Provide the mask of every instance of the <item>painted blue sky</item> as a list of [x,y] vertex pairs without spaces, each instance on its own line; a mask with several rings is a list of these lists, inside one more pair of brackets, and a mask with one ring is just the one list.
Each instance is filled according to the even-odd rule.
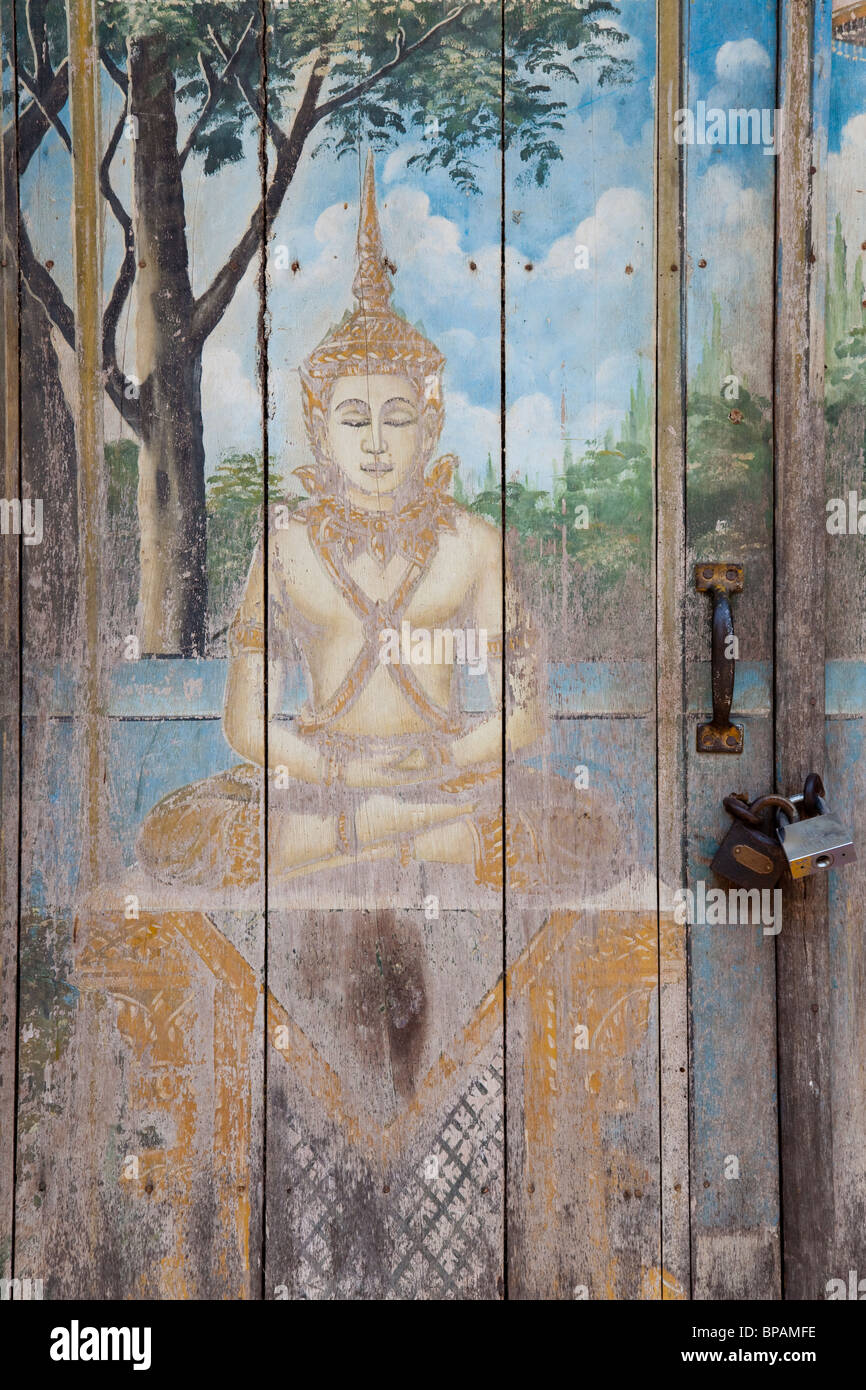
[[828,208],[828,237],[834,236],[836,212],[841,218],[843,231],[849,251],[848,261],[849,271],[866,240],[866,49],[837,44],[832,57],[829,129]]
[[[563,157],[542,189],[510,158],[506,189],[507,425],[508,470],[545,485],[561,452],[560,399],[564,390],[573,449],[619,425],[639,368],[651,379],[653,347],[653,134],[655,7],[649,0],[622,0],[618,25],[630,36],[631,82],[600,90],[589,67],[560,93],[567,104],[561,141]],[[376,157],[384,241],[396,266],[394,302],[438,344],[448,359],[445,378],[447,421],[442,447],[461,455],[466,473],[481,478],[489,451],[497,459],[499,446],[499,166],[495,150],[479,154],[480,194],[466,196],[440,171],[426,176],[408,163],[418,137]],[[307,458],[299,409],[297,364],[350,305],[360,171],[357,160],[307,150],[273,231],[272,250],[281,246],[300,269],[281,268],[272,254],[269,283],[271,404],[270,442],[275,464],[285,476]],[[715,295],[726,300],[725,334],[735,368],[752,387],[768,390],[775,160],[756,146],[689,147],[687,226],[691,366],[695,366]],[[775,5],[763,0],[694,0],[690,8],[690,105],[773,108],[775,101]],[[203,389],[208,470],[227,452],[259,446],[261,409],[255,358],[257,296],[253,269],[205,351]],[[206,179],[197,156],[189,158],[185,178],[193,289],[201,293],[244,227],[257,195],[258,177],[252,136],[249,159]],[[865,195],[843,191],[866,186],[866,65],[835,57],[829,179],[831,197],[845,204],[849,238],[866,241],[866,231],[854,225]],[[70,294],[68,158],[55,136],[49,136],[24,185],[25,209],[38,248]],[[115,185],[130,205],[129,147],[122,142],[113,169]],[[126,371],[135,375],[134,316],[121,325]],[[119,237],[106,221],[106,279],[110,282],[119,257]],[[106,126],[116,118],[120,94],[107,82],[104,91]],[[589,268],[575,269],[575,244],[589,248]],[[117,433],[120,423],[110,410],[106,433]]]

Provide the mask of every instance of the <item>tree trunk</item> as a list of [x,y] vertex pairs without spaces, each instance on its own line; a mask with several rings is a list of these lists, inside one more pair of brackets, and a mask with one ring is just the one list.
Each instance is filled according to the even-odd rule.
[[174,79],[165,40],[158,36],[129,40],[130,111],[135,119],[133,217],[137,258],[137,373],[140,381],[142,426],[138,492],[141,556],[140,618],[142,654],[191,656],[203,654],[206,634],[206,543],[203,434],[201,404],[201,344],[191,340],[192,293],[189,276],[182,174],[178,155]]
[[21,419],[21,456],[24,495],[42,500],[44,537],[41,545],[23,546],[23,562],[25,633],[29,649],[43,660],[70,659],[75,652],[78,590],[77,458],[74,422],[63,390],[57,354],[52,341],[48,318],[41,304],[22,287],[21,300],[21,377],[25,389]]

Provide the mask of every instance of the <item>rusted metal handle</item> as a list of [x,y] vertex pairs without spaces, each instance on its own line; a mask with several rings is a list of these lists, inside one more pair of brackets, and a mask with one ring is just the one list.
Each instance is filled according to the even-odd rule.
[[698,724],[696,742],[698,752],[740,754],[743,749],[743,726],[730,722],[735,676],[735,660],[727,654],[728,641],[734,634],[730,595],[743,590],[743,566],[735,564],[704,563],[695,566],[695,586],[698,591],[712,595],[712,693],[713,721]]

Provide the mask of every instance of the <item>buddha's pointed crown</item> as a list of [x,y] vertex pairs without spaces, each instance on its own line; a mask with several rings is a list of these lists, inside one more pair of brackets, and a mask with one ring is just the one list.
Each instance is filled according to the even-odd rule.
[[357,240],[357,265],[352,287],[356,305],[307,358],[300,372],[310,404],[324,406],[325,384],[342,376],[381,373],[403,374],[420,383],[424,399],[439,398],[438,386],[431,389],[430,380],[440,374],[446,360],[437,348],[391,306],[392,285],[388,269],[394,270],[384,253],[378,215],[373,157],[369,153],[363,181]]

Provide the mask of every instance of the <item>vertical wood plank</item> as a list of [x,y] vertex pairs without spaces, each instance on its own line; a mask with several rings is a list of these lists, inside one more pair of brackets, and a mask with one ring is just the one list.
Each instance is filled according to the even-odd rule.
[[[671,911],[662,890],[684,882],[686,822],[685,779],[686,748],[684,615],[688,596],[685,520],[685,382],[684,378],[685,324],[684,164],[682,148],[674,142],[675,112],[683,106],[684,75],[683,12],[678,0],[659,0],[658,13],[656,144],[656,267],[657,317],[656,370],[657,394],[656,416],[657,740],[659,913]],[[674,927],[674,969],[661,977],[659,1005],[662,1261],[685,1291],[691,1288],[688,1073],[687,926]]]
[[[824,62],[824,82],[829,81],[829,140],[825,182],[827,197],[825,344],[826,384],[826,608],[826,783],[831,804],[839,809],[853,833],[859,861],[832,877],[829,886],[829,958],[832,1006],[830,1012],[835,1246],[831,1269],[814,1271],[817,1295],[835,1299],[852,1297],[850,1271],[866,1269],[866,1160],[861,1139],[866,1123],[866,1090],[859,1021],[864,1015],[864,945],[861,927],[866,891],[866,864],[860,847],[866,842],[866,788],[864,784],[863,733],[866,710],[862,697],[866,630],[862,600],[866,578],[862,533],[849,521],[848,506],[863,499],[866,410],[862,388],[863,332],[862,246],[866,238],[866,213],[860,193],[863,157],[855,137],[866,102],[866,74],[862,47],[836,41],[827,74],[826,37],[816,43],[816,59]],[[822,103],[816,94],[814,120],[819,123]],[[845,509],[844,525],[837,520],[840,501]],[[822,263],[821,244],[816,239],[816,253]],[[816,181],[815,202],[822,196]]]
[[[359,647],[358,612],[368,595],[377,603],[365,630],[377,647],[403,573],[418,581],[404,612],[413,630],[483,624],[496,637],[501,606],[498,530],[463,499],[428,510],[436,487],[447,493],[485,466],[475,441],[456,422],[467,409],[498,435],[500,203],[496,153],[479,160],[480,192],[470,197],[437,165],[423,180],[408,160],[440,139],[438,115],[448,105],[431,39],[418,54],[412,81],[427,85],[425,120],[418,108],[387,156],[358,95],[352,107],[358,143],[340,160],[327,148],[304,147],[285,205],[268,227],[270,449],[282,491],[273,493],[269,536],[268,1019],[265,1297],[281,1299],[498,1299],[503,1293],[502,923],[501,918],[501,772],[498,745],[479,806],[473,805],[474,763],[435,776],[437,747],[447,766],[468,713],[484,714],[490,697],[475,684],[475,705],[457,680],[449,695],[452,728],[443,734],[399,695],[380,661],[317,730],[309,730],[310,709],[349,675]],[[442,393],[444,432],[392,518],[386,489],[368,514],[399,543],[395,556],[344,534],[343,518],[357,526],[344,475],[335,474],[328,397],[320,378],[298,377],[322,339],[353,380],[350,397],[379,411],[381,375],[408,376],[416,409],[427,418]],[[277,122],[303,107],[303,82],[323,80],[328,63],[351,62],[360,78],[405,51],[434,23],[443,25],[442,51],[454,64],[474,63],[495,112],[499,93],[499,5],[470,6],[464,33],[458,7],[428,5],[397,20],[371,6],[337,32],[326,56],[301,67],[291,100],[270,85],[268,103]],[[453,308],[463,296],[475,306],[480,366],[467,372],[463,322]],[[275,55],[297,21],[296,7],[273,8]],[[410,555],[406,495],[429,519]],[[387,769],[403,763],[425,773],[390,788]],[[458,288],[451,297],[434,288],[439,261]],[[300,668],[311,678],[295,702],[284,699]],[[433,344],[448,358],[440,384]],[[307,432],[302,388],[314,396]],[[358,336],[333,346],[348,321]],[[482,588],[488,611],[480,618],[476,606]],[[448,456],[461,456],[453,481]],[[288,526],[274,517],[289,506]]]
[[[34,164],[51,144],[68,159],[53,121],[68,135],[70,71],[66,15],[61,11],[53,33],[53,53],[45,49],[40,6],[16,9],[16,57],[20,68],[40,75],[39,99],[32,98],[19,80],[19,191],[22,209],[18,243],[21,317],[20,353],[21,375],[21,491],[42,504],[42,524],[38,544],[24,544],[21,554],[21,636],[23,695],[21,748],[22,784],[29,789],[20,810],[21,924],[20,928],[15,1219],[16,1277],[41,1281],[46,1298],[57,1292],[63,1240],[42,1239],[43,1205],[54,1201],[58,1189],[68,1191],[70,1167],[62,1139],[55,1171],[65,1172],[68,1181],[53,1183],[50,1139],[42,1151],[34,1135],[34,1110],[50,1128],[50,1096],[59,1113],[70,1099],[64,1066],[71,993],[66,985],[73,914],[67,877],[58,896],[57,845],[50,831],[43,837],[49,852],[40,860],[33,849],[53,806],[64,823],[62,835],[92,862],[94,851],[83,831],[78,731],[86,724],[86,710],[72,699],[68,711],[77,717],[61,731],[50,723],[47,709],[34,709],[34,693],[54,684],[54,664],[63,660],[68,675],[79,652],[77,539],[78,535],[78,477],[74,412],[79,365],[74,361],[74,314],[68,309],[66,353],[68,405],[46,311],[26,277],[34,266],[32,211]],[[84,149],[94,137],[92,126],[99,105],[83,34],[76,53],[78,76],[88,90],[76,95],[76,117]],[[50,228],[44,260],[72,267],[75,256],[71,223],[72,177],[67,164],[62,204],[66,219]],[[79,173],[78,194],[90,218],[88,252],[96,257],[94,272],[85,267],[83,294],[99,295],[92,276],[100,264],[100,249],[94,246],[96,184],[92,150]],[[89,469],[90,493],[91,601],[99,565],[98,461]],[[81,343],[84,372],[92,374],[95,324],[89,323]],[[96,449],[99,407],[91,374],[89,395],[91,438]],[[67,910],[54,912],[60,896]],[[86,23],[91,13],[72,21]],[[44,895],[53,909],[43,909]]]
[[[770,668],[772,660],[772,543],[773,249],[774,157],[758,146],[755,130],[734,125],[737,109],[764,111],[764,145],[775,122],[776,12],[760,0],[722,10],[698,0],[688,7],[686,107],[695,126],[686,145],[687,388],[686,407],[687,598],[685,634],[689,712],[686,746],[688,824],[686,885],[695,893],[730,887],[710,874],[709,864],[730,823],[722,798],[736,789],[756,798],[773,786]],[[779,1294],[779,1243],[773,938],[759,925],[727,920],[690,927],[692,1292],[694,1298],[773,1298]],[[732,717],[745,728],[743,753],[729,756],[696,752],[696,724],[710,715],[710,602],[694,590],[694,565],[701,561],[744,564],[744,590],[732,600],[739,658]],[[710,138],[711,122],[720,110],[725,128]]]
[[[176,30],[153,14],[129,41],[103,32],[114,55],[101,68],[93,35],[79,33],[84,7],[70,6],[69,63],[52,32],[55,74],[72,70],[72,144],[81,178],[69,188],[63,147],[55,134],[25,189],[32,243],[28,268],[55,317],[53,338],[38,315],[29,317],[27,351],[43,353],[45,393],[28,396],[25,438],[47,400],[42,428],[51,447],[50,484],[67,469],[80,482],[81,642],[75,641],[74,608],[45,600],[52,572],[68,590],[77,584],[76,550],[62,544],[75,527],[54,497],[46,509],[46,546],[28,559],[25,748],[30,789],[24,840],[26,913],[22,952],[21,1138],[17,1214],[22,1273],[44,1279],[46,1297],[251,1297],[260,1288],[262,1057],[262,864],[254,778],[220,797],[221,777],[238,761],[221,730],[226,670],[223,613],[241,579],[225,533],[213,542],[217,588],[207,650],[196,659],[137,660],[146,645],[135,599],[141,554],[135,495],[149,374],[166,365],[153,344],[186,335],[186,366],[200,347],[190,330],[195,291],[203,301],[220,254],[228,258],[220,289],[235,269],[231,249],[261,197],[256,96],[261,59],[254,41],[241,69],[254,111],[233,171],[250,211],[227,200],[224,213],[198,211],[206,153],[194,147],[196,116],[177,95],[179,72],[200,74],[194,44],[219,46],[193,8]],[[180,393],[157,423],[178,427],[161,445],[181,471],[197,443],[188,426],[201,388],[201,356],[191,382],[164,370],[160,386]],[[102,300],[113,303],[139,270],[143,284],[103,361]],[[209,11],[220,41],[248,39],[260,10],[252,4],[240,22],[234,6]],[[171,229],[136,258],[135,237],[143,200]],[[218,318],[208,335],[208,349],[226,354],[238,343],[238,324]],[[185,827],[154,806],[189,785]],[[228,509],[239,535],[249,525],[230,466]],[[255,347],[229,360],[240,385],[255,372]],[[61,425],[65,393],[76,410],[76,459]],[[157,194],[134,166],[138,136],[146,142]],[[103,462],[100,436],[104,389],[109,395],[110,454]],[[137,94],[131,73],[161,62],[158,80]],[[76,306],[64,314],[44,277],[51,270]],[[203,501],[186,523],[204,537],[204,473],[192,480]],[[191,838],[204,857],[175,873]],[[250,453],[260,446],[262,406],[255,415]],[[259,296],[245,306],[255,332]],[[218,398],[205,395],[205,427]],[[233,99],[244,112],[248,96],[241,86]],[[235,819],[223,835],[218,809]],[[78,355],[71,384],[68,352]],[[222,101],[236,89],[223,79]],[[72,205],[70,240],[62,235]],[[154,314],[139,314],[143,295]]]
[[[2,570],[0,574],[0,820],[0,1152],[0,1278],[12,1276],[14,1192],[14,1147],[16,1088],[18,981],[18,958],[20,714],[19,538],[11,532],[2,536]],[[2,481],[3,499],[21,498],[19,447],[19,321],[17,255],[18,200],[15,95],[10,66],[14,41],[14,17],[11,4],[4,0],[0,8],[0,60],[2,64],[2,162],[0,166],[0,374],[0,437],[3,454]]]
[[103,648],[100,638],[101,558],[104,527],[104,445],[102,355],[102,238],[99,175],[101,159],[100,73],[95,0],[79,0],[68,9],[70,92],[69,102],[73,176],[73,269],[75,286],[76,434],[78,453],[78,510],[80,527],[83,702],[86,748],[82,829],[85,839],[82,885],[85,889],[97,881],[104,854],[104,731]]
[[[507,675],[520,682],[528,664],[535,667],[543,740],[521,749],[519,720],[507,717],[506,812],[508,1223],[509,1296],[522,1299],[653,1299],[684,1296],[687,1195],[676,1194],[680,1232],[671,1240],[672,1268],[662,1256],[659,1055],[660,970],[667,990],[665,1014],[684,990],[682,933],[659,921],[656,852],[656,608],[653,497],[655,309],[652,79],[657,75],[655,12],[623,4],[612,23],[638,41],[629,83],[597,83],[593,63],[582,64],[582,37],[559,54],[578,74],[577,84],[563,85],[562,164],[553,163],[545,199],[530,194],[516,149],[506,155],[505,260],[506,411]],[[527,822],[543,848],[547,878],[534,899],[517,852]],[[527,7],[506,8],[506,53],[518,45]],[[560,396],[560,438],[548,443],[541,405]],[[675,1150],[686,1140],[682,1109],[669,1135]],[[599,408],[599,398],[621,402],[622,414]],[[633,702],[623,709],[622,687],[632,681]],[[529,404],[535,413],[530,431],[519,421]],[[516,76],[505,105],[519,101]]]
[[[783,4],[781,11],[781,103],[785,110],[785,134],[777,181],[778,287],[775,360],[776,552],[776,772],[779,789],[799,788],[810,771],[824,772],[825,740],[825,630],[817,616],[824,612],[826,575],[825,442],[822,407],[824,371],[823,285],[824,207],[822,197],[827,134],[824,101],[830,38],[830,0],[820,0],[813,6]],[[820,1297],[833,1268],[835,1237],[832,1089],[833,1071],[831,1009],[833,983],[830,959],[827,880],[817,875],[791,886],[787,895],[785,925],[777,944],[780,1139],[784,1251],[784,1297],[791,1299]]]

